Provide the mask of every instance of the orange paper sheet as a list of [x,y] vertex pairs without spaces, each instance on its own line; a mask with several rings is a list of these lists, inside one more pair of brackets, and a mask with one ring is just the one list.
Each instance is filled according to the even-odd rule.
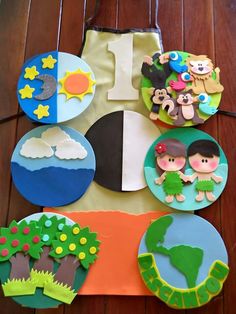
[[112,211],[96,212],[62,212],[49,208],[45,208],[44,211],[49,211],[64,215],[78,223],[83,227],[88,226],[91,231],[97,232],[98,238],[101,242],[98,258],[95,263],[91,267],[85,282],[79,292],[80,295],[132,295],[141,296],[151,295],[144,284],[139,273],[137,261],[138,249],[141,238],[152,220],[154,220],[167,213],[164,212],[150,212],[145,214],[135,215]]

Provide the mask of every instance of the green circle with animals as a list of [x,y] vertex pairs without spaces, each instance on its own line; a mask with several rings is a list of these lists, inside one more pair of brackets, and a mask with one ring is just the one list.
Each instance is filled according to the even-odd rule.
[[194,55],[186,52],[176,51],[172,51],[162,54],[156,53],[152,56],[145,56],[143,62],[141,70],[143,76],[141,82],[141,90],[143,99],[146,106],[150,113],[149,118],[154,121],[159,120],[169,125],[181,127],[187,127],[204,123],[209,118],[217,112],[221,97],[224,88],[220,82],[220,69],[214,66],[212,60],[205,55]]
[[179,128],[168,131],[155,140],[149,149],[145,159],[144,168],[145,179],[149,188],[155,197],[162,202],[172,208],[184,211],[198,210],[206,207],[212,204],[221,194],[227,182],[228,170],[228,165],[226,157],[222,149],[216,141],[211,136],[204,132],[193,128]]

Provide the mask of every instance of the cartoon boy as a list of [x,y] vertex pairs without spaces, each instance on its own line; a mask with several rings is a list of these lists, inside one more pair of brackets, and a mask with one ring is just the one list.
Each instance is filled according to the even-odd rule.
[[203,200],[206,195],[207,200],[211,202],[215,201],[215,197],[213,193],[214,188],[214,184],[222,182],[223,178],[219,176],[215,175],[214,171],[216,170],[219,164],[220,157],[220,153],[218,145],[214,142],[209,140],[197,140],[190,145],[187,152],[188,156],[189,163],[192,169],[196,172],[188,178],[192,183],[197,177],[198,180],[195,187],[198,192],[198,194],[195,199],[199,202]]

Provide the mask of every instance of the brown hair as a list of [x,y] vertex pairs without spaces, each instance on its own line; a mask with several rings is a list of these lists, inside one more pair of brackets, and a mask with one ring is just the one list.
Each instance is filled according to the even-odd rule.
[[[169,155],[175,157],[185,157],[186,159],[187,155],[186,146],[181,142],[179,140],[173,139],[167,139],[157,143],[157,145],[155,147],[155,156],[158,157],[164,157],[165,155]],[[156,167],[157,171],[160,175],[164,172],[156,163]],[[185,168],[185,164],[184,167],[179,171],[184,172]]]

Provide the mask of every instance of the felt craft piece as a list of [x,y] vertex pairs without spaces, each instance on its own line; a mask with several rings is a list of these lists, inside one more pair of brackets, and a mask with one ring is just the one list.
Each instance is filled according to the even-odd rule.
[[158,130],[155,125],[150,122],[147,118],[138,113],[131,111],[117,111],[104,116],[100,119],[90,128],[86,134],[86,137],[90,142],[93,147],[96,157],[97,165],[95,177],[95,181],[105,187],[117,191],[134,191],[145,188],[146,184],[143,173],[143,165],[147,149],[156,137]]
[[224,189],[227,180],[228,172],[228,166],[226,157],[223,151],[216,141],[209,135],[201,131],[191,128],[187,129],[182,128],[173,130],[167,132],[154,141],[147,154],[144,165],[144,171],[147,184],[154,196],[162,202],[173,208],[185,211],[193,210],[197,210],[208,206],[218,198]]
[[108,91],[108,100],[137,100],[139,97],[139,91],[132,86],[132,76],[133,54],[133,33],[128,33],[126,34],[122,34],[118,40],[109,42],[108,45],[108,50],[114,54],[115,58],[115,80],[114,87]]
[[[82,256],[78,257],[78,262],[75,264],[71,254],[72,245],[68,245],[69,248],[60,263],[52,256],[54,251],[53,246],[59,240],[64,248],[69,243],[65,239],[65,229],[72,231],[80,226],[68,218],[54,213],[39,213],[27,217],[19,223],[13,221],[9,227],[0,229],[1,232],[6,238],[8,233],[15,239],[12,242],[10,236],[11,245],[18,240],[18,246],[14,245],[15,254],[8,261],[4,262],[7,258],[2,259],[3,263],[0,263],[0,277],[3,284],[3,288],[5,296],[12,296],[15,301],[24,306],[35,308],[45,308],[56,307],[62,302],[70,304],[77,294],[77,290],[81,287],[86,277],[88,270],[79,261]],[[87,262],[92,263],[96,257],[99,242],[96,239],[96,234],[90,232],[87,227],[80,229],[76,236],[78,241],[78,245],[85,250],[88,249],[88,257],[84,258]],[[32,248],[28,249],[26,256],[23,248],[26,246],[25,241],[31,243]],[[1,236],[1,243],[3,251],[7,243],[3,241],[3,236]],[[97,248],[91,250],[90,245]],[[84,239],[88,240],[86,244]],[[15,248],[18,247],[18,252]]]
[[199,307],[207,303],[220,292],[229,272],[227,252],[223,241],[216,229],[209,223],[201,217],[191,214],[178,213],[163,216],[152,223],[148,228],[141,240],[138,253],[138,261],[140,273],[143,280],[148,289],[156,296],[166,303],[167,305],[176,309],[185,309]]
[[[220,83],[219,76],[220,68],[215,68],[211,60],[205,55],[196,56],[187,52],[173,51],[162,54],[156,52],[152,57],[148,56],[144,57],[141,71],[143,76],[141,84],[141,89],[144,102],[147,108],[150,112],[149,118],[154,121],[159,120],[170,125],[185,127],[204,123],[208,118],[217,112],[217,108],[220,104],[221,94],[223,91],[223,87]],[[202,98],[208,99],[208,102]]]
[[[129,32],[129,29],[123,32],[118,30],[107,30],[97,27],[87,30],[81,57],[92,66],[96,79],[96,96],[94,97],[92,105],[87,108],[86,111],[76,118],[67,122],[67,125],[74,128],[83,134],[87,132],[97,120],[109,113],[122,110],[131,110],[148,117],[148,113],[144,105],[140,94],[138,100],[108,100],[107,93],[114,85],[115,69],[115,62],[114,55],[108,51],[108,43],[117,41],[124,34]],[[93,181],[85,194],[79,201],[62,208],[63,211],[96,210],[119,210],[129,213],[146,213],[157,209],[168,210],[166,206],[160,202],[157,202],[150,191],[146,188],[141,190],[125,193],[109,190],[105,188]],[[162,47],[159,29],[147,29],[143,30],[137,29],[131,31],[133,35],[133,54],[132,77],[132,81],[134,89],[139,89],[140,85],[140,66],[142,63],[143,55],[151,55],[156,51],[161,53]],[[157,136],[162,129],[157,127]]]
[[12,155],[11,164],[12,177],[18,191],[29,201],[37,205],[60,206],[70,203],[80,198],[85,192],[93,179],[95,171],[95,157],[92,147],[83,135],[73,129],[62,126],[43,126],[34,129],[25,135],[18,143]]
[[99,237],[100,242],[101,240],[99,255],[94,266],[90,268],[89,273],[83,286],[79,291],[79,295],[152,295],[143,283],[139,273],[136,256],[141,236],[148,227],[151,221],[163,216],[167,212],[154,211],[143,214],[134,215],[120,212],[121,211],[101,211],[97,212],[93,211],[87,212],[80,211],[74,212],[64,212],[48,208],[44,208],[45,213],[48,211],[56,213],[60,213],[79,223],[81,227],[90,226],[91,230],[97,230]]
[[79,115],[88,107],[92,100],[95,92],[95,78],[91,69],[85,61],[74,55],[62,52],[54,51],[35,56],[27,61],[23,66],[18,83],[17,90],[18,101],[23,111],[33,120],[38,122],[50,124],[66,121]]

